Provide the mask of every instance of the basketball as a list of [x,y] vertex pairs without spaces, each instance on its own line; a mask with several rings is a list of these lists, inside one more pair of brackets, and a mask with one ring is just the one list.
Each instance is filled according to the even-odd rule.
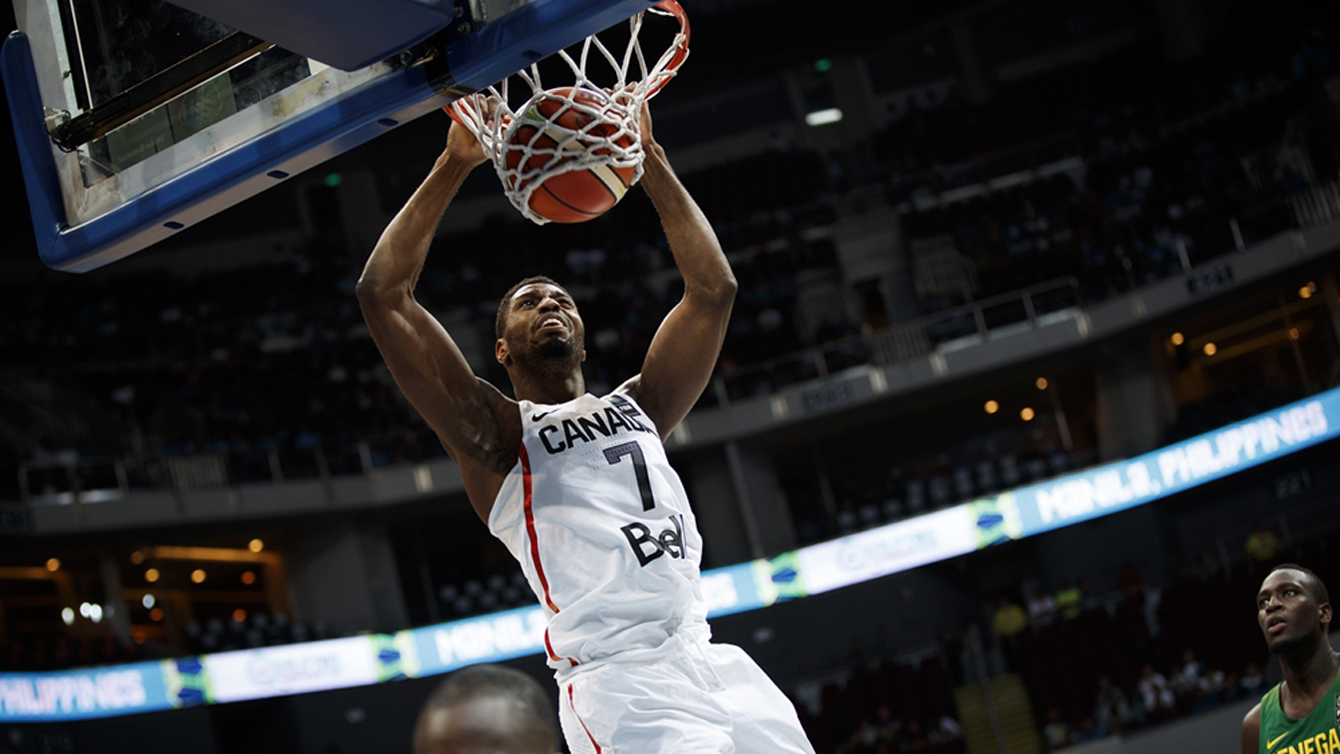
[[[520,122],[510,137],[505,159],[506,167],[517,172],[512,180],[514,189],[527,189],[528,175],[541,170],[552,171],[612,136],[619,147],[633,146],[633,134],[625,132],[621,136],[622,119],[603,92],[583,88],[563,87],[550,90],[533,106],[517,117]],[[598,163],[584,168],[577,168],[551,175],[533,189],[528,202],[531,210],[549,220],[562,223],[579,223],[598,217],[610,209],[624,196],[636,175],[636,167],[617,167]],[[598,155],[611,155],[609,147],[597,147],[593,152]]]

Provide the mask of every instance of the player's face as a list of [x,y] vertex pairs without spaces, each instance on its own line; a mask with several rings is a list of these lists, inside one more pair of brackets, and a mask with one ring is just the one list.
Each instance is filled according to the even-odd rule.
[[420,721],[416,733],[416,754],[554,754],[551,747],[546,745],[545,736],[526,724],[512,700],[496,696],[482,696],[452,706],[428,710]]
[[1257,598],[1258,622],[1270,651],[1278,654],[1297,644],[1309,641],[1318,635],[1324,636],[1329,625],[1332,609],[1329,603],[1322,605],[1317,604],[1307,582],[1310,577],[1305,573],[1289,569],[1272,572],[1263,582]]
[[504,337],[508,350],[514,359],[524,360],[533,356],[546,359],[578,357],[578,364],[584,356],[584,326],[575,303],[569,294],[561,288],[547,283],[534,283],[518,289],[509,301]]

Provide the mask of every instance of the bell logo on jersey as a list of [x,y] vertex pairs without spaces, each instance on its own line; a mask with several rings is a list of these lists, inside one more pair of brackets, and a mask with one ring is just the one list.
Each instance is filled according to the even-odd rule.
[[654,537],[649,527],[639,522],[633,522],[621,528],[642,567],[666,554],[673,558],[685,558],[684,535],[684,526],[681,513],[670,517],[671,527],[663,530]]

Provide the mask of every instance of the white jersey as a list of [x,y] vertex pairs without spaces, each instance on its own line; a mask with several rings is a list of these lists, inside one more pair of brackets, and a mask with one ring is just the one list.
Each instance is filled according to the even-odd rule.
[[601,398],[588,394],[555,406],[520,401],[523,432],[518,461],[502,484],[487,525],[519,561],[531,587],[549,616],[545,642],[549,665],[559,671],[608,658],[622,652],[659,647],[674,634],[687,631],[707,636],[706,606],[700,592],[701,539],[680,478],[670,466],[655,426],[630,397],[616,393]]

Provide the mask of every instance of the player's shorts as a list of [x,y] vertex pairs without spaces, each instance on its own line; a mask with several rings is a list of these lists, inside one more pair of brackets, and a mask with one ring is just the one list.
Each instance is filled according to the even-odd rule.
[[591,667],[579,667],[559,674],[560,720],[571,754],[813,754],[813,749],[801,727],[792,703],[743,650],[733,645],[708,643],[705,638],[678,634],[660,648],[629,653]]

